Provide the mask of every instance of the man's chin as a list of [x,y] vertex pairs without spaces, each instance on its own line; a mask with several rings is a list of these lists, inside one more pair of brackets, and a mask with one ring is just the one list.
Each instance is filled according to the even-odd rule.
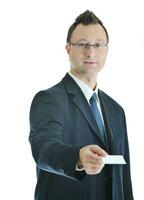
[[91,75],[97,74],[99,72],[98,68],[87,68],[86,70],[85,68],[85,73]]

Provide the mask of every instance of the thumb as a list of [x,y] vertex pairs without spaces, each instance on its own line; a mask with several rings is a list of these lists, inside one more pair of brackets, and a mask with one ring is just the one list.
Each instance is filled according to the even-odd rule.
[[102,149],[102,148],[97,145],[90,145],[90,147],[89,147],[91,152],[98,155],[99,156],[100,156],[104,157],[108,155],[107,152]]

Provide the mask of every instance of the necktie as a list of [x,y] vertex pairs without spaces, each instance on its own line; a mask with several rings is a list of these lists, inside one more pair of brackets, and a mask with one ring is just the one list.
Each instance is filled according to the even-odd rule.
[[100,113],[100,112],[97,106],[97,97],[95,91],[90,99],[90,107],[94,117],[99,129],[100,134],[100,138],[104,141],[105,131],[104,127]]

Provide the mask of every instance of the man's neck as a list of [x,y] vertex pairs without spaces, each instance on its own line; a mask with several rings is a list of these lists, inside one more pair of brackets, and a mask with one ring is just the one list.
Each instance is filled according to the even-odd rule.
[[98,77],[90,77],[82,75],[76,72],[75,70],[71,69],[70,68],[70,72],[74,75],[79,79],[85,83],[93,90],[96,88],[97,78]]

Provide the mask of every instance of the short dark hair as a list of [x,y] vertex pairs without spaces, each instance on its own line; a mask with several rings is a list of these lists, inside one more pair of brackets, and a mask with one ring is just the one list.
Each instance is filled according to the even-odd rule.
[[68,31],[67,38],[67,43],[71,42],[71,37],[74,30],[77,26],[77,25],[81,24],[85,25],[96,24],[100,24],[103,28],[106,34],[107,40],[107,44],[109,41],[109,36],[107,31],[103,24],[103,22],[92,12],[88,10],[84,12],[79,15],[75,20],[75,21],[70,27]]

